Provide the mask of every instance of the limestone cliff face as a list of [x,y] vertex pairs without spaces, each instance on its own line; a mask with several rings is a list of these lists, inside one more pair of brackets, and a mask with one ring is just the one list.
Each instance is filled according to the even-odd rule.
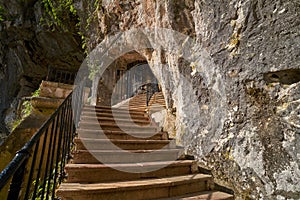
[[[298,0],[287,1],[273,0],[250,0],[242,1],[228,0],[222,1],[178,0],[154,1],[150,0],[138,1],[94,1],[77,0],[75,4],[82,22],[81,26],[87,40],[87,46],[90,51],[105,38],[130,29],[147,27],[172,29],[189,36],[194,42],[193,46],[198,48],[193,52],[198,55],[192,60],[185,59],[183,55],[171,53],[162,47],[139,51],[147,60],[161,84],[170,110],[169,118],[175,119],[173,126],[178,141],[185,146],[187,152],[195,156],[201,166],[211,169],[218,182],[233,189],[239,199],[300,199],[300,120],[299,116],[300,100],[300,13],[300,5]],[[190,84],[192,90],[187,90],[181,76]],[[166,40],[175,36],[169,35]]]
[[73,18],[69,16],[68,11],[64,12],[64,28],[58,26],[52,16],[48,14],[42,1],[32,0],[23,0],[25,1],[13,0],[9,1],[1,0],[0,5],[0,80],[0,133],[3,131],[4,135],[8,133],[7,124],[14,120],[16,107],[20,98],[26,96],[31,96],[31,93],[37,89],[41,81],[46,79],[47,73],[49,67],[62,68],[69,68],[78,69],[83,59],[83,53],[81,47],[81,39],[77,34],[77,30]]
[[[163,1],[145,0],[74,0],[73,4],[79,17],[81,33],[84,35],[86,48],[89,53],[106,38],[134,28],[152,28],[161,46],[136,50],[147,60],[160,83],[167,101],[171,121],[165,129],[172,130],[179,143],[185,146],[186,151],[196,157],[200,166],[211,169],[216,181],[234,190],[238,199],[300,199],[300,119],[299,115],[300,103],[300,0],[283,1],[279,0],[247,0],[243,1],[231,0],[215,1],[193,0],[167,0]],[[7,16],[0,24],[1,35],[0,40],[0,89],[3,95],[0,96],[0,112],[4,112],[17,98],[28,94],[38,87],[38,82],[46,76],[48,65],[58,65],[66,67],[79,65],[82,60],[82,53],[74,21],[69,17],[63,22],[69,29],[57,29],[56,25],[40,25],[46,16],[41,1],[31,0],[20,1],[14,0],[6,1],[0,0]],[[168,49],[168,41],[173,41],[179,49],[187,46],[184,35],[191,39],[189,55]],[[182,36],[159,32],[159,27],[181,32]],[[155,43],[153,35],[144,35],[150,45]],[[140,37],[134,37],[134,42],[138,43]]]

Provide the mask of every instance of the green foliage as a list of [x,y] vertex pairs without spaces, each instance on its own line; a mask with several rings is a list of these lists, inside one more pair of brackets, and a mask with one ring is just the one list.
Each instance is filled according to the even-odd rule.
[[28,116],[29,116],[30,112],[31,114],[32,109],[31,102],[29,101],[24,101],[22,105],[23,107],[22,111],[21,112],[21,117],[24,118]]
[[13,131],[27,116],[29,116],[32,111],[32,107],[30,101],[24,101],[22,104],[22,109],[20,115],[21,116],[17,116],[19,117],[11,123],[13,124],[11,126]]
[[[21,114],[22,118],[24,118],[28,116],[29,116],[29,115],[32,111],[32,106],[30,101],[24,101],[22,107],[23,105],[23,108]],[[32,93],[32,97],[35,97],[39,96],[40,92],[40,89],[38,89]]]
[[1,4],[0,7],[0,22],[4,21],[5,19],[5,15],[4,17],[5,13],[5,10]]
[[32,93],[32,97],[38,97],[40,94],[40,88],[38,89],[34,92]]
[[43,5],[46,12],[51,19],[52,20],[47,20],[43,18],[40,22],[43,23],[47,22],[49,26],[54,26],[60,27],[64,29],[66,28],[65,25],[64,25],[68,18],[73,17],[77,15],[77,12],[73,4],[74,3],[73,0],[42,0]]
[[[13,130],[27,117],[31,114],[32,110],[32,106],[30,100],[27,100],[22,103],[22,109],[20,115],[17,119],[12,122],[12,130]],[[35,97],[39,96],[40,93],[40,89],[37,90],[32,93],[32,97]]]
[[21,123],[22,119],[17,119],[13,121],[12,124],[13,125],[9,125],[12,127],[12,131],[13,130]]
[[[35,200],[39,200],[52,199],[52,191],[56,189],[54,186],[54,180],[55,174],[56,172],[54,168],[50,176],[46,178],[46,183],[44,186],[44,182],[40,177],[39,182],[39,184],[37,188],[37,195],[35,199]],[[45,193],[46,192],[49,186],[50,195],[47,198]],[[36,184],[36,180],[34,180],[32,185],[34,186],[31,188],[34,188]],[[56,179],[56,183],[60,182],[58,181],[59,177],[57,175]],[[44,196],[42,199],[42,193],[44,187]],[[61,162],[60,161],[58,166],[59,167]],[[60,169],[60,166],[58,169],[58,173]],[[52,179],[49,181],[50,177]],[[32,199],[32,197],[29,198]]]
[[89,79],[92,80],[93,80],[97,73],[99,72],[100,64],[99,65],[100,61],[95,59],[91,61],[93,62],[91,63],[88,62],[89,74]]

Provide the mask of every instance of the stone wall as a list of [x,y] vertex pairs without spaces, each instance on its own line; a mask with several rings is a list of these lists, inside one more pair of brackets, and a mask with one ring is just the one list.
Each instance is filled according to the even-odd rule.
[[83,51],[81,47],[81,41],[76,25],[76,17],[71,17],[67,10],[64,11],[64,28],[57,25],[51,16],[45,11],[45,7],[41,1],[33,0],[26,0],[22,1],[16,0],[0,0],[0,83],[0,90],[3,95],[0,95],[0,135],[6,136],[10,131],[7,127],[7,123],[11,123],[16,117],[16,109],[20,98],[30,96],[39,86],[40,82],[46,78],[48,67],[66,69],[78,69],[83,59]]
[[[185,40],[179,40],[171,34],[158,40],[163,47],[137,50],[148,62],[162,87],[169,111],[170,122],[169,127],[175,127],[174,132],[179,143],[185,146],[187,152],[195,156],[200,166],[211,170],[217,182],[234,190],[238,199],[300,199],[300,159],[300,136],[299,113],[300,85],[299,81],[300,57],[300,33],[300,7],[299,0],[282,1],[278,0],[249,0],[241,1],[233,0],[215,1],[193,0],[167,0],[163,1],[143,0],[125,1],[115,0],[73,0],[80,22],[80,31],[84,38],[87,52],[91,52],[103,39],[134,28],[165,28],[177,31],[191,38],[192,44],[190,53],[197,55],[191,59],[185,59],[184,55],[163,48],[173,39],[177,45],[186,45]],[[57,31],[54,25],[46,28],[40,24],[44,12],[40,1],[31,0],[25,1],[10,0],[0,2],[7,11],[7,18],[1,22],[0,73],[1,84],[0,89],[4,93],[0,98],[0,112],[4,112],[18,96],[26,96],[38,87],[39,81],[46,76],[47,66],[52,64],[63,66],[78,66],[82,60],[81,41],[77,34],[73,19],[69,18],[64,22],[67,27],[74,27],[66,31]],[[148,43],[153,44],[153,35],[143,35],[149,38]],[[158,29],[153,34],[160,35]]]
[[[300,159],[300,134],[299,106],[300,96],[299,69],[300,39],[299,35],[300,25],[300,5],[298,0],[287,1],[273,0],[255,0],[237,1],[233,0],[217,1],[188,0],[144,1],[105,1],[96,8],[92,6],[92,1],[77,0],[76,3],[80,18],[89,22],[82,27],[90,27],[85,33],[88,40],[88,47],[90,51],[107,36],[131,29],[147,27],[166,28],[178,31],[192,38],[194,42],[193,46],[198,48],[193,52],[198,55],[193,61],[185,59],[182,55],[175,54],[162,48],[156,48],[139,51],[147,60],[161,84],[175,128],[175,132],[178,142],[184,145],[187,152],[195,156],[200,166],[211,170],[217,182],[234,190],[238,199],[300,199]],[[188,91],[181,79],[182,75],[191,87]],[[93,13],[93,20],[88,21],[86,13]],[[165,40],[175,37],[170,34]]]

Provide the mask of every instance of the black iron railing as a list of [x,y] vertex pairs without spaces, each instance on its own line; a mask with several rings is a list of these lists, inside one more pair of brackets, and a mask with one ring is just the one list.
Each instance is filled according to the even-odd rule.
[[146,89],[146,106],[149,106],[149,104],[151,97],[155,94],[153,93],[159,92],[158,84],[156,83],[149,83],[145,85]]
[[13,159],[4,170],[0,173],[0,191],[4,188],[9,187],[8,195],[7,199],[11,200],[20,199],[47,199],[55,199],[55,190],[65,177],[64,167],[71,155],[71,151],[73,147],[73,141],[76,131],[75,131],[83,103],[85,81],[82,81],[64,101],[60,106],[25,145],[21,150],[19,150]]
[[46,81],[50,81],[62,83],[69,84],[73,84],[76,76],[77,71],[73,71],[69,70],[59,69],[51,67],[48,68],[47,78],[46,76]]

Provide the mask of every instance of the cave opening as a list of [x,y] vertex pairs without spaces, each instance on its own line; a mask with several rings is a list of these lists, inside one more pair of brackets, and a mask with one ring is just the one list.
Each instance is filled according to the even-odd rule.
[[148,63],[144,57],[135,51],[132,51],[125,54],[116,60],[107,68],[99,79],[97,91],[97,96],[96,105],[112,106],[140,94],[145,94],[150,91],[152,93],[161,91],[160,86],[157,79],[153,73]]

